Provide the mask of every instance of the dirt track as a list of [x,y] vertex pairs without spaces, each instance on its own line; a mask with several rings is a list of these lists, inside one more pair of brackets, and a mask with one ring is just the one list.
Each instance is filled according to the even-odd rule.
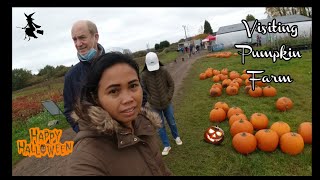
[[[15,165],[12,169],[12,175],[15,176],[61,176],[63,173],[64,175],[66,156],[62,157],[63,156],[55,156],[52,158],[45,157],[39,158],[32,157],[25,158]],[[167,68],[175,82],[175,86],[174,99],[181,85],[182,81],[186,76],[192,63],[196,61],[198,58],[203,56],[207,54],[207,50],[204,50],[199,53],[189,58],[184,54],[184,61],[181,60],[181,57],[178,58],[177,61],[166,65]],[[70,128],[63,131],[63,134],[61,138],[61,142],[72,140],[75,136],[75,132]]]

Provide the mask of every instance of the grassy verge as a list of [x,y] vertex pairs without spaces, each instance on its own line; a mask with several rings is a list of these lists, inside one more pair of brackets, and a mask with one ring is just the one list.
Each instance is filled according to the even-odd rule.
[[[34,127],[38,127],[41,129],[47,128],[50,129],[56,128],[57,129],[65,129],[70,127],[70,126],[67,122],[67,121],[63,115],[59,115],[53,116],[47,111],[40,113],[30,118],[25,122],[20,122],[20,121],[12,123],[12,165],[14,165],[22,159],[25,157],[19,154],[18,155],[16,141],[19,140],[26,139],[28,143],[30,139],[29,134],[29,129]],[[59,124],[51,128],[48,128],[47,123],[52,120],[59,120]],[[58,105],[63,112],[63,102],[59,103],[58,104]]]
[[[282,152],[279,147],[274,152],[270,153],[257,150],[246,156],[237,153],[231,144],[232,140],[227,119],[218,125],[225,131],[225,138],[221,145],[212,145],[204,142],[203,137],[204,131],[210,126],[215,124],[209,121],[209,114],[214,104],[219,101],[225,102],[231,107],[236,106],[242,108],[248,119],[254,112],[260,112],[266,114],[269,119],[269,127],[273,122],[280,121],[286,122],[291,126],[291,131],[296,132],[299,124],[306,121],[312,122],[312,50],[307,51],[301,51],[302,55],[301,59],[296,58],[289,61],[278,60],[276,63],[272,63],[272,59],[254,59],[250,57],[246,57],[245,65],[241,65],[241,56],[233,56],[230,58],[203,58],[196,61],[188,74],[183,83],[183,87],[179,90],[184,93],[179,93],[174,102],[175,115],[180,135],[183,142],[183,146],[177,146],[171,138],[171,144],[173,147],[169,155],[164,157],[165,161],[174,174],[183,176],[188,175],[194,176],[201,175],[210,176],[214,175],[231,176],[239,175],[248,176],[312,176],[312,145],[306,144],[302,153],[295,156],[288,155]],[[277,95],[274,97],[265,97],[253,98],[244,93],[244,86],[241,87],[238,95],[234,96],[229,96],[225,93],[225,89],[220,97],[209,97],[209,89],[213,83],[211,79],[199,80],[199,74],[204,71],[209,67],[220,70],[223,68],[228,68],[229,72],[234,70],[241,73],[244,69],[259,70],[265,70],[264,74],[258,75],[259,78],[263,75],[290,75],[294,82],[292,83],[273,83],[269,84],[277,89]],[[290,97],[294,103],[293,109],[287,112],[280,112],[276,110],[275,104],[276,99],[283,96]]]

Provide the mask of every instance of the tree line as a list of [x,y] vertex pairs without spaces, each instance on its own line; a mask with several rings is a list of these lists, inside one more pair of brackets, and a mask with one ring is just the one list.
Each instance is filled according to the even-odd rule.
[[31,70],[28,70],[23,68],[13,69],[12,72],[12,91],[18,90],[23,88],[37,84],[48,80],[58,78],[64,76],[65,74],[71,68],[62,65],[55,67],[48,65],[47,64],[44,68],[39,70],[38,74],[34,75],[32,74]]

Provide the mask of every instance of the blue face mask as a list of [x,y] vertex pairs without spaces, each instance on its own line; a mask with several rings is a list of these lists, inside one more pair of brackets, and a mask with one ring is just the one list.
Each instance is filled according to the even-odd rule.
[[84,55],[80,55],[82,54],[77,53],[78,58],[80,61],[84,61],[88,62],[91,61],[96,54],[97,52],[97,50],[93,48],[92,48]]

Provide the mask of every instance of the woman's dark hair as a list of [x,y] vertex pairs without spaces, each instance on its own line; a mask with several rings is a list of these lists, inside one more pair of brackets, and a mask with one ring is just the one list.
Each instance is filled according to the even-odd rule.
[[135,70],[140,81],[139,72],[139,67],[138,65],[129,55],[120,53],[121,52],[110,52],[105,54],[104,54],[99,57],[92,64],[87,76],[87,81],[83,87],[82,88],[80,98],[80,102],[81,104],[84,100],[85,101],[93,105],[97,105],[97,97],[98,85],[101,78],[103,72],[107,69],[111,67],[116,64],[123,63],[127,64]]
[[[148,70],[147,67],[146,63],[145,62],[144,67],[142,71]],[[164,66],[163,63],[162,64],[159,60],[159,65],[162,66]]]

